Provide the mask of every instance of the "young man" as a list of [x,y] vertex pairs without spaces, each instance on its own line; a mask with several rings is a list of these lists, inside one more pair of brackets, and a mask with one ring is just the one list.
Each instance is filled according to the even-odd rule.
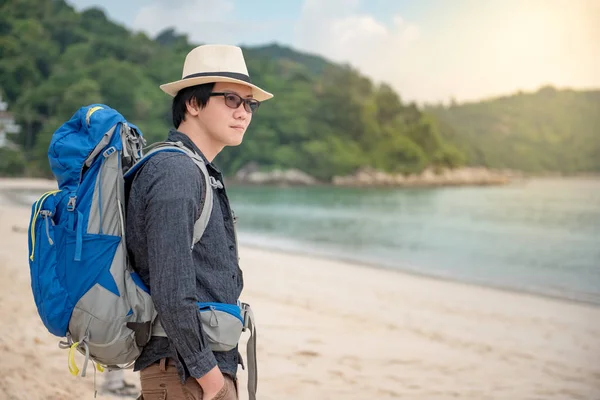
[[[237,303],[243,287],[242,272],[239,268],[233,216],[223,184],[223,176],[211,162],[225,146],[239,145],[250,122],[261,101],[271,98],[271,94],[251,84],[241,49],[233,46],[207,45],[195,48],[186,57],[181,80],[160,86],[163,91],[174,97],[172,111],[174,129],[169,132],[168,141],[179,142],[202,157],[215,187],[206,185],[201,171],[186,154],[175,152],[160,152],[144,164],[131,185],[127,210],[127,245],[133,264],[150,291],[158,313],[158,317],[167,337],[153,336],[136,362],[135,369],[140,371],[143,400],[167,399],[224,400],[237,399],[237,367],[241,360],[238,350],[212,352],[202,328],[197,302]],[[212,213],[201,240],[193,246],[194,223],[199,218],[207,190],[214,190]]]

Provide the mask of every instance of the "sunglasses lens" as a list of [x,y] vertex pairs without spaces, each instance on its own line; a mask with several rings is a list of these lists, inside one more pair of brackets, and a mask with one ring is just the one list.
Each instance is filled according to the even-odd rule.
[[252,113],[259,107],[260,103],[258,100],[252,99],[244,99],[238,95],[234,93],[218,93],[220,94],[224,94],[225,102],[226,105],[231,108],[236,109],[244,102],[244,107],[247,112]]
[[258,108],[260,104],[260,102],[256,100],[252,99],[246,99],[245,102],[245,108],[247,112],[251,113],[255,112]]
[[242,102],[243,101],[241,97],[240,97],[235,94],[228,94],[226,95],[225,96],[225,102],[228,107],[235,109],[239,107]]

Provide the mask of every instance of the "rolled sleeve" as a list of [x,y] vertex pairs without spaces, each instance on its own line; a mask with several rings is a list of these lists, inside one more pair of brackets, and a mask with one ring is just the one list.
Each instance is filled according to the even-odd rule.
[[199,379],[218,364],[201,328],[200,312],[198,308],[197,281],[192,251],[193,229],[200,210],[203,187],[202,177],[197,169],[190,167],[191,159],[182,154],[172,153],[150,161],[145,176],[147,180],[146,227],[150,290],[160,321],[180,360],[185,366],[192,377]]

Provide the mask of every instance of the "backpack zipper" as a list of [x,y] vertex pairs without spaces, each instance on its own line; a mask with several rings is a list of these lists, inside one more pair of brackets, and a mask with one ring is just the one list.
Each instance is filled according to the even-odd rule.
[[44,193],[34,204],[34,212],[31,224],[31,229],[30,234],[32,246],[32,251],[30,257],[30,261],[34,262],[35,244],[35,230],[36,226],[37,218],[40,213],[42,205],[47,198],[52,195],[55,195],[62,190],[54,190]]
[[49,221],[53,215],[53,213],[49,210],[41,210],[40,213],[44,219],[45,221],[45,228],[48,241],[51,246],[55,244],[54,243],[50,235],[49,228],[50,221],[49,223]]
[[243,324],[243,319],[241,313],[241,309],[238,305],[232,304],[212,302],[197,302],[198,308],[199,306],[200,311],[206,311],[210,310],[214,312],[215,311],[219,311],[224,312],[233,316],[240,320]]

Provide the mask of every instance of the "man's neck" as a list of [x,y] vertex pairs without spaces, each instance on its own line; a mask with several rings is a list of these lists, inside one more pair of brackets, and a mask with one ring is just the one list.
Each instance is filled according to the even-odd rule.
[[224,146],[214,143],[204,132],[200,131],[194,126],[185,123],[181,123],[177,130],[182,133],[189,137],[191,141],[195,144],[209,162],[212,162],[219,153],[223,148]]

